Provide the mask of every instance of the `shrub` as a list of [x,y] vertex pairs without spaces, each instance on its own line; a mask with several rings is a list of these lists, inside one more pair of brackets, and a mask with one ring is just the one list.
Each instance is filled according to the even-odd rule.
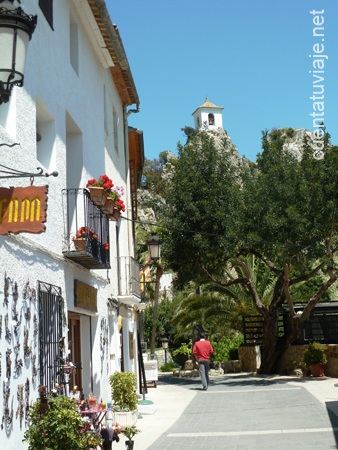
[[116,372],[110,376],[109,380],[112,390],[112,397],[114,404],[113,406],[116,411],[127,411],[125,410],[133,411],[137,409],[138,401],[137,395],[135,391],[136,383],[136,375],[131,372]]
[[78,407],[72,399],[64,396],[49,397],[46,409],[42,411],[40,400],[37,400],[30,408],[29,412],[30,420],[30,424],[24,435],[23,442],[28,443],[28,450],[44,450],[48,449],[69,450],[84,450],[101,444],[102,440],[99,435],[91,431],[85,431],[81,415],[78,411]]
[[238,349],[244,340],[243,335],[239,334],[233,338],[224,338],[218,342],[211,342],[214,349],[214,353],[212,356],[212,361],[227,361],[231,359],[238,359]]
[[170,361],[165,364],[162,365],[159,370],[162,372],[169,372],[173,371],[178,368],[176,363],[174,361]]
[[312,365],[317,364],[321,364],[319,363],[326,364],[327,362],[327,358],[326,353],[327,347],[325,344],[321,344],[317,342],[313,342],[305,349],[304,353],[303,360],[306,366],[309,367]]

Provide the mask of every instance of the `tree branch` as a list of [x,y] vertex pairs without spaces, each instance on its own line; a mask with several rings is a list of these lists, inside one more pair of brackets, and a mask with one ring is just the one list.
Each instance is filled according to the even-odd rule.
[[284,291],[285,297],[287,301],[289,308],[291,317],[294,317],[295,315],[294,305],[291,297],[289,289],[290,283],[289,275],[290,267],[287,263],[284,267]]
[[331,286],[337,279],[337,275],[338,274],[334,273],[332,266],[327,269],[328,276],[329,274],[329,279],[323,284],[317,292],[309,301],[305,307],[302,313],[301,318],[301,322],[307,321],[309,318],[310,314],[316,305],[321,299],[323,295]]
[[245,248],[247,249],[242,249],[238,254],[238,256],[243,255],[243,256],[247,256],[248,254],[252,254],[258,257],[270,270],[276,274],[280,274],[280,270],[274,265],[272,261],[269,260],[256,250],[252,248]]
[[307,281],[313,277],[324,267],[327,262],[323,261],[317,267],[307,274],[305,274],[296,278],[292,280],[290,280],[289,284],[292,285],[299,283],[303,281]]

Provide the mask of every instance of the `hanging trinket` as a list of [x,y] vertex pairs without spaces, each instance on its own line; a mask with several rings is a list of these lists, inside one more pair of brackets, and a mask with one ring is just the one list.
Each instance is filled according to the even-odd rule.
[[16,343],[18,344],[14,347],[15,358],[14,367],[14,374],[15,378],[18,378],[21,373],[23,365],[23,362],[21,358],[19,360],[20,347],[20,343]]
[[25,359],[28,359],[31,355],[31,348],[28,344],[29,338],[29,330],[26,326],[24,329],[24,355]]
[[23,390],[24,386],[21,384],[19,384],[17,390],[17,394],[18,406],[16,412],[16,419],[20,418],[19,419],[20,425],[20,430],[22,430],[22,425],[24,414],[24,407]]
[[9,277],[8,278],[6,273],[5,272],[4,281],[4,306],[8,307],[9,299],[9,291],[11,279]]
[[34,387],[36,384],[37,373],[36,360],[36,356],[35,353],[32,357],[32,381]]
[[0,340],[2,336],[2,325],[3,317],[4,316],[0,315]]
[[5,337],[9,344],[10,342],[11,344],[12,336],[11,331],[9,329],[9,321],[8,312],[5,316]]
[[29,421],[29,411],[30,405],[29,407],[30,389],[30,382],[28,378],[27,379],[25,385],[25,424],[27,428]]
[[38,331],[38,323],[37,316],[38,315],[34,314],[33,321],[33,337],[34,347],[35,349],[37,345]]
[[6,354],[6,376],[7,380],[10,380],[11,376],[11,365],[12,363],[10,355],[11,355],[12,351],[11,349],[7,349]]
[[5,424],[6,435],[9,436],[11,432],[13,419],[13,397],[12,400],[11,411],[9,407],[10,392],[10,388],[4,381],[3,383],[3,403],[4,407],[3,408],[4,414],[2,418],[1,430],[2,429],[3,429]]

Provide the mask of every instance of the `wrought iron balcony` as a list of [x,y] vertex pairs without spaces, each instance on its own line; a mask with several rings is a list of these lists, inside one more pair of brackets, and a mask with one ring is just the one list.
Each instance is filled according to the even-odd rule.
[[62,192],[62,197],[64,224],[65,234],[64,233],[63,252],[64,257],[70,259],[88,269],[105,269],[110,268],[109,249],[109,219],[91,200],[87,189],[64,189]]
[[131,257],[126,256],[124,257],[118,257],[117,263],[118,263],[119,282],[118,289],[118,299],[121,303],[130,304],[135,304],[140,302],[141,298],[140,282],[139,273],[140,270],[138,261]]

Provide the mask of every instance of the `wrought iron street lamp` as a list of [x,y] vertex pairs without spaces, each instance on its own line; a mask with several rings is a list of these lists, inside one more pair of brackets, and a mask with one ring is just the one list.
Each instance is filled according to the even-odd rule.
[[15,3],[20,4],[20,0],[0,0],[0,104],[8,102],[12,90],[15,85],[21,87],[23,87],[25,63],[28,43],[31,38],[37,23],[37,16],[29,15],[24,12],[21,7],[15,7]]
[[167,365],[167,356],[168,344],[169,342],[167,338],[165,337],[163,338],[162,339],[162,348],[164,349],[165,355],[165,365]]

